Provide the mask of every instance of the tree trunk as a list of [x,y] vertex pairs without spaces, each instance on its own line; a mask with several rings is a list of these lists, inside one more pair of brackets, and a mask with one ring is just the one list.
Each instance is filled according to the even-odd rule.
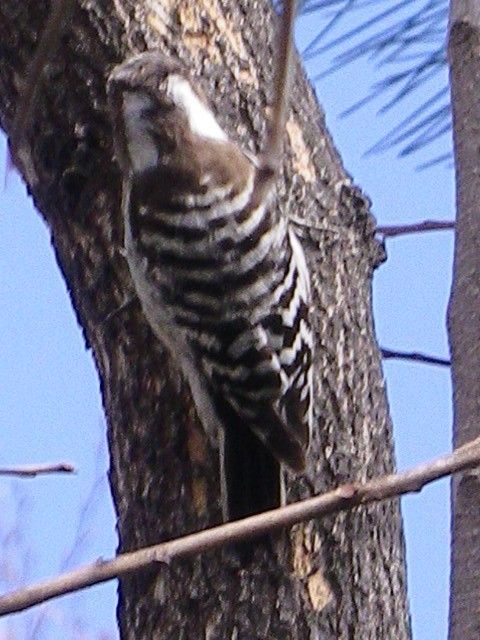
[[[454,133],[454,144],[456,175],[457,209],[453,279],[448,315],[449,337],[452,356],[452,374],[454,409],[453,446],[457,447],[480,435],[480,308],[479,285],[480,263],[480,224],[479,209],[480,195],[479,162],[480,134],[480,7],[478,2],[452,0],[450,10],[449,54]],[[452,527],[450,625],[449,640],[477,640],[480,636],[480,617],[477,612],[480,598],[480,485],[478,471],[470,471],[454,477],[451,483]]]
[[[112,66],[133,51],[159,47],[194,68],[202,78],[222,125],[248,149],[257,151],[265,134],[265,109],[271,93],[274,18],[269,0],[114,0],[86,0],[76,10],[67,34],[48,69],[28,135],[37,182],[28,186],[51,231],[53,247],[98,370],[108,426],[111,465],[110,478],[118,519],[119,551],[127,551],[207,527],[220,521],[217,451],[211,448],[198,424],[188,390],[154,338],[138,306],[120,307],[132,294],[132,284],[122,254],[119,171],[112,159],[111,132],[105,104],[105,78]],[[269,545],[259,543],[253,561],[245,568],[230,549],[166,565],[121,579],[118,617],[123,639],[234,638],[404,640],[410,637],[405,578],[403,537],[398,503],[394,501],[296,527]],[[279,205],[283,212],[307,223],[299,228],[308,253],[315,297],[317,422],[306,475],[289,481],[289,500],[295,500],[347,480],[364,479],[394,469],[391,432],[380,359],[371,317],[371,276],[384,254],[376,239],[367,199],[352,185],[329,138],[313,93],[299,68],[294,92],[283,175],[279,185]],[[47,15],[37,0],[2,0],[0,7],[0,105],[2,125],[8,133],[22,79]]]

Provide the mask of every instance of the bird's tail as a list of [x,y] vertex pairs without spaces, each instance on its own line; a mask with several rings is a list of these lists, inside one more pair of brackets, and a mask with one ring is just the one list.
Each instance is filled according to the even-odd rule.
[[278,507],[283,503],[283,490],[280,464],[260,440],[245,423],[245,418],[242,418],[232,410],[224,430],[221,457],[221,465],[224,517],[226,521],[232,521]]

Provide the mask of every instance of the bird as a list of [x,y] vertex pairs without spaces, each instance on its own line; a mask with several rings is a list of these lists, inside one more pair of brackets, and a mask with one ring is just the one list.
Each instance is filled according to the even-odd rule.
[[115,156],[121,170],[125,253],[135,290],[149,325],[187,381],[200,422],[219,452],[220,480],[224,521],[231,521],[281,506],[284,502],[284,471],[303,472],[312,428],[312,370],[313,340],[309,317],[311,301],[309,274],[303,249],[287,217],[275,207],[273,184],[276,168],[266,159],[276,155],[269,152],[258,158],[246,151],[222,129],[197,80],[187,67],[160,51],[145,51],[117,65],[108,76],[107,89]]

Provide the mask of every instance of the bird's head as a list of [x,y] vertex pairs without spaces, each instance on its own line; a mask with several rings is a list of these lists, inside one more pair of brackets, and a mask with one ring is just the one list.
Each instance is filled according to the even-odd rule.
[[157,51],[138,54],[114,68],[109,77],[107,88],[112,121],[116,156],[124,175],[128,175],[144,195],[148,192],[166,202],[181,201],[186,193],[199,202],[204,201],[209,191],[234,193],[244,190],[253,180],[254,166],[239,147],[229,139],[217,121],[196,81],[179,63]]

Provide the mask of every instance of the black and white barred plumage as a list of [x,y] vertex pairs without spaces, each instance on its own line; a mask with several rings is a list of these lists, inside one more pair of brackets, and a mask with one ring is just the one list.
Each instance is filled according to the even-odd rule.
[[225,135],[186,70],[157,51],[138,55],[113,69],[108,85],[116,152],[124,178],[123,204],[126,254],[134,284],[146,316],[154,332],[170,351],[189,383],[200,420],[212,439],[220,445],[223,486],[227,519],[234,519],[280,505],[281,497],[280,463],[297,472],[304,468],[312,420],[312,342],[309,324],[309,278],[303,251],[287,220],[279,216],[257,183],[264,178],[256,163]]

